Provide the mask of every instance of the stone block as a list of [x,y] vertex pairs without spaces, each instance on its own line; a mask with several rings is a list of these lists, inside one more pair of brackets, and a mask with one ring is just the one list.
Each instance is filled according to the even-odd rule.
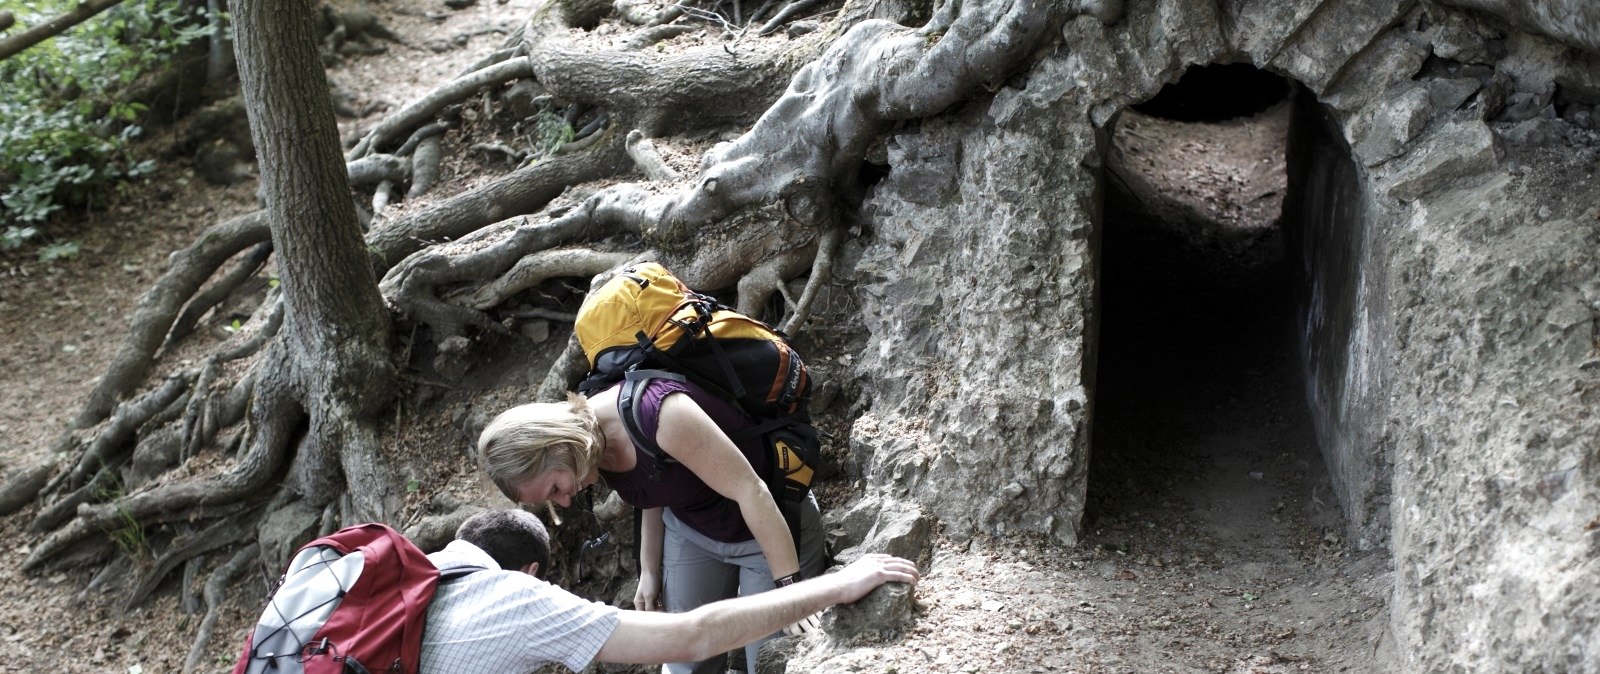
[[1403,11],[1409,9],[1411,3],[1394,0],[1358,1],[1353,0],[1323,2],[1295,31],[1282,33],[1293,37],[1291,41],[1272,57],[1270,62],[1297,79],[1314,92],[1325,91],[1336,76],[1347,69],[1347,64],[1381,38],[1387,28],[1398,21]]
[[1467,176],[1486,173],[1494,168],[1498,156],[1493,134],[1486,124],[1475,121],[1456,121],[1442,125],[1418,143],[1409,148],[1387,181],[1387,192],[1398,200],[1409,202]]
[[795,635],[775,638],[762,645],[758,652],[756,667],[756,674],[786,674],[788,667],[788,662],[805,639],[803,635]]
[[869,553],[884,553],[916,561],[928,553],[931,548],[934,520],[920,507],[912,503],[883,501],[880,506],[867,503],[853,509],[841,518],[841,522],[851,522],[848,526],[859,529],[864,518],[870,512],[873,516],[873,521],[860,543],[836,552],[835,557],[841,564],[847,564]]
[[1385,162],[1403,153],[1406,146],[1426,125],[1434,115],[1431,94],[1426,88],[1416,87],[1392,97],[1385,103],[1375,107],[1370,113],[1353,118],[1350,123],[1349,135],[1352,141],[1354,155],[1365,165],[1372,166]]
[[896,637],[913,621],[915,604],[912,586],[900,583],[887,583],[854,603],[837,606],[823,614],[822,629],[834,643],[850,646],[871,643],[880,643]]

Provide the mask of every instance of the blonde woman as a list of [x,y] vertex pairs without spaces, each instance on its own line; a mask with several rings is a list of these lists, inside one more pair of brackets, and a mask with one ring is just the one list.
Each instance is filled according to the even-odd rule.
[[[770,469],[771,456],[755,438],[741,443],[729,439],[752,423],[736,407],[689,382],[653,378],[634,402],[642,430],[673,460],[657,462],[652,454],[634,446],[617,409],[621,383],[586,399],[571,395],[565,403],[530,403],[503,412],[482,432],[477,449],[485,471],[504,494],[518,503],[555,503],[567,507],[578,492],[602,479],[628,503],[643,510],[639,582],[634,608],[679,613],[728,597],[757,593],[820,574],[824,560],[820,515],[813,499],[803,505],[798,549],[773,496],[760,476]],[[668,664],[664,670],[673,674],[726,671],[721,657],[699,662]],[[747,671],[754,673],[758,643],[746,648]],[[785,631],[803,631],[812,625],[804,620]]]

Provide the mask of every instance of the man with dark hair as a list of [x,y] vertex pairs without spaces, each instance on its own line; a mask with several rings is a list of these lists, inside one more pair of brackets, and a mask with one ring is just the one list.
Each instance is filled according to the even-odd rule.
[[853,602],[888,581],[914,584],[920,575],[912,562],[887,555],[870,554],[836,572],[762,593],[715,602],[682,614],[627,610],[585,600],[530,575],[501,567],[490,554],[470,541],[459,538],[428,558],[444,573],[463,566],[483,569],[440,583],[428,610],[421,651],[421,674],[490,674],[532,671],[549,662],[560,662],[575,673],[595,662],[647,664],[696,661],[752,643],[835,604]]
[[500,569],[520,571],[541,579],[550,567],[550,555],[549,534],[544,524],[536,515],[520,509],[488,510],[473,516],[464,521],[456,531],[456,538],[473,544],[494,559]]

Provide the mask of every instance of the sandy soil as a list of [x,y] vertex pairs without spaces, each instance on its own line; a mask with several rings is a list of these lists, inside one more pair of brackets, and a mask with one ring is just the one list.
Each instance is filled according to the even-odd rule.
[[[1172,268],[1112,267],[1107,261],[1108,294],[1119,277],[1133,307],[1198,306],[1235,320],[1202,324],[1194,315],[1169,321],[1168,332],[1151,331],[1160,318],[1108,315],[1102,342],[1130,345],[1102,356],[1092,500],[1083,546],[1064,550],[1020,540],[940,540],[917,596],[921,617],[901,640],[853,651],[836,661],[842,670],[886,672],[1379,672],[1387,578],[1381,553],[1351,554],[1338,533],[1337,512],[1285,378],[1284,355],[1258,338],[1275,328],[1249,319],[1275,299],[1216,287],[1207,303],[1154,301],[1175,298]],[[0,463],[6,471],[43,459],[115,352],[140,291],[161,273],[167,252],[188,244],[203,226],[254,207],[253,185],[219,189],[202,183],[180,159],[100,212],[67,214],[50,225],[55,237],[83,242],[80,258],[43,265],[22,252],[0,256],[0,325],[7,348],[0,350]],[[200,617],[183,607],[174,582],[146,604],[125,613],[112,584],[88,590],[97,568],[27,577],[16,570],[37,537],[25,531],[33,508],[0,521],[8,547],[0,567],[0,671],[163,672],[180,670]],[[341,121],[341,132],[353,134],[500,45],[532,0],[485,1],[456,12],[424,0],[392,0],[372,7],[407,44],[388,46],[385,54],[349,58],[329,71],[335,85],[367,117]],[[434,409],[432,416],[402,420],[396,441],[426,481],[418,499],[451,491],[469,499],[484,496],[459,454],[426,450],[459,434],[459,411]],[[1257,154],[1271,145],[1239,147],[1238,164],[1208,159],[1201,203],[1265,194]],[[258,609],[260,579],[250,579],[224,609],[202,671],[227,671],[243,630]],[[485,179],[477,162],[448,162],[439,195]],[[1139,149],[1140,154],[1171,147],[1170,160],[1215,140],[1196,136]],[[200,350],[228,336],[216,317],[186,349]],[[1228,212],[1245,219],[1260,212],[1253,206]],[[1155,245],[1146,237],[1126,246]]]

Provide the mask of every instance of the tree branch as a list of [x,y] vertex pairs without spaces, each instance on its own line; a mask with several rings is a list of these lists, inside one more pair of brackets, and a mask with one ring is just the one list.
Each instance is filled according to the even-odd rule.
[[45,22],[12,36],[0,40],[0,60],[4,60],[89,19],[96,15],[121,3],[124,0],[84,0],[71,10]]

